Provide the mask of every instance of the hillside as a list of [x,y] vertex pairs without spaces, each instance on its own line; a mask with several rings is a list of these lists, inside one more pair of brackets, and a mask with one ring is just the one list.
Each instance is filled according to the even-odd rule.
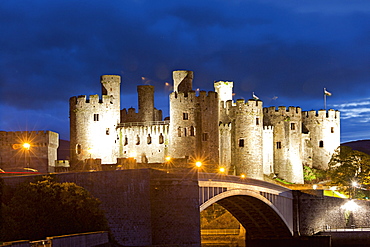
[[360,141],[355,141],[344,143],[341,144],[341,145],[350,147],[354,150],[360,151],[366,153],[370,155],[370,140],[358,140]]

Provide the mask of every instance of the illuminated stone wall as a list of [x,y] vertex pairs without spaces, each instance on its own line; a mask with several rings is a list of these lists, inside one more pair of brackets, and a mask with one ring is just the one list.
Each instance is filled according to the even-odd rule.
[[169,132],[169,124],[164,124],[160,125],[138,126],[129,126],[123,127],[118,129],[119,139],[119,157],[122,158],[135,157],[138,163],[161,163],[165,161],[165,158],[168,154]]
[[302,153],[302,147],[301,143],[302,133],[302,118],[301,109],[298,107],[278,107],[278,110],[274,107],[270,107],[268,108],[264,108],[264,124],[267,125],[274,126],[274,172],[281,178],[293,183],[303,183]]
[[216,92],[210,92],[200,91],[199,95],[191,89],[193,75],[191,71],[175,71],[173,75],[174,77],[174,91],[170,95],[170,135],[169,156],[176,158],[188,158],[193,161],[199,160],[208,165],[208,168],[217,168],[219,161],[219,143],[218,120],[218,100]]
[[235,104],[230,101],[226,101],[226,109],[220,112],[226,113],[227,117],[223,116],[221,118],[231,120],[232,127],[231,134],[231,162],[234,166],[235,172],[238,175],[244,174],[248,177],[259,179],[263,179],[263,156],[262,152],[263,150],[262,146],[263,140],[262,133],[263,135],[263,124],[262,101],[249,100],[246,102],[243,100],[237,100]]
[[119,110],[120,76],[102,76],[102,99],[97,95],[72,97],[70,101],[71,150],[72,162],[89,158],[101,158],[103,164],[116,163],[117,158],[127,158],[134,154],[138,163],[162,163],[167,155],[174,159],[185,158],[191,162],[200,160],[212,170],[222,167],[226,168],[226,172],[237,175],[244,174],[252,178],[263,179],[263,174],[268,175],[274,174],[281,178],[294,183],[303,183],[303,165],[325,169],[333,152],[340,145],[340,113],[335,110],[302,112],[299,107],[273,107],[263,108],[263,102],[259,100],[232,100],[233,81],[218,81],[214,83],[215,92],[196,91],[192,89],[194,75],[192,71],[180,70],[173,72],[174,91],[169,95],[170,107],[170,121],[162,121],[162,112],[154,108],[154,87],[149,85],[138,86],[138,112],[133,108]]
[[312,167],[320,169],[328,169],[328,164],[335,149],[340,146],[340,112],[331,109],[327,111],[323,110],[303,112],[303,123],[309,131],[311,140],[312,152]]
[[101,77],[102,91],[102,96],[100,99],[99,95],[91,95],[88,97],[85,95],[70,98],[70,145],[71,149],[70,153],[72,164],[79,160],[84,160],[90,158],[101,158],[103,164],[116,163],[117,156],[118,140],[116,129],[120,121],[120,77],[115,75],[106,75]]
[[[55,162],[57,159],[57,149],[59,145],[59,134],[51,131],[22,131],[10,132],[0,131],[0,168],[6,171],[25,171],[24,168],[31,168],[43,173],[50,172],[54,172]],[[30,143],[29,150],[23,146],[24,143]]]

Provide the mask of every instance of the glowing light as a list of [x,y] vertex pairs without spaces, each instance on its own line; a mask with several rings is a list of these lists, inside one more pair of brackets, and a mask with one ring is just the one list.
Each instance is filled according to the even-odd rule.
[[30,143],[24,143],[23,146],[23,148],[27,149],[28,150],[29,150],[31,146]]
[[317,184],[313,185],[313,189],[316,190],[317,189],[317,185],[315,185]]
[[196,167],[200,168],[202,166],[202,162],[198,161],[195,163]]
[[358,185],[359,184],[355,181],[353,181],[352,184],[353,187],[357,187]]
[[87,151],[90,155],[94,153],[94,150],[91,148],[90,147]]
[[135,151],[131,151],[129,155],[130,158],[134,158],[138,155],[137,154]]
[[245,174],[241,174],[241,178],[243,179],[247,176]]
[[166,156],[165,159],[168,163],[171,159],[171,157],[170,156]]
[[351,200],[345,203],[345,204],[341,206],[341,208],[349,211],[353,211],[357,210],[360,206],[355,203],[355,201]]
[[225,172],[225,168],[224,167],[220,167],[219,170],[222,174],[223,173]]

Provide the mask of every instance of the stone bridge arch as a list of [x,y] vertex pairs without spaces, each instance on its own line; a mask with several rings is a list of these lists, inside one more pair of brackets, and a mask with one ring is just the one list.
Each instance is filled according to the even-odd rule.
[[216,203],[220,205],[230,212],[243,226],[247,232],[248,238],[253,239],[271,239],[292,238],[292,230],[290,229],[288,224],[277,208],[268,200],[264,197],[255,192],[241,189],[234,189],[232,190],[228,190],[217,195],[204,202],[200,207],[200,212],[201,212],[213,204]]

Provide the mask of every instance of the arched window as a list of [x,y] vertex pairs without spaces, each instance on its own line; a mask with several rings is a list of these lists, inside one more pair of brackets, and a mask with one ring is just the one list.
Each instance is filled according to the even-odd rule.
[[190,136],[195,136],[195,129],[192,125],[190,128]]
[[76,154],[81,154],[82,150],[81,146],[82,145],[78,144],[76,146]]
[[319,147],[324,147],[324,142],[321,140],[319,143]]
[[163,144],[164,142],[164,138],[162,133],[160,133],[159,138],[159,144]]
[[150,135],[151,134],[148,134],[147,139],[147,144],[151,144],[152,143],[152,139]]

